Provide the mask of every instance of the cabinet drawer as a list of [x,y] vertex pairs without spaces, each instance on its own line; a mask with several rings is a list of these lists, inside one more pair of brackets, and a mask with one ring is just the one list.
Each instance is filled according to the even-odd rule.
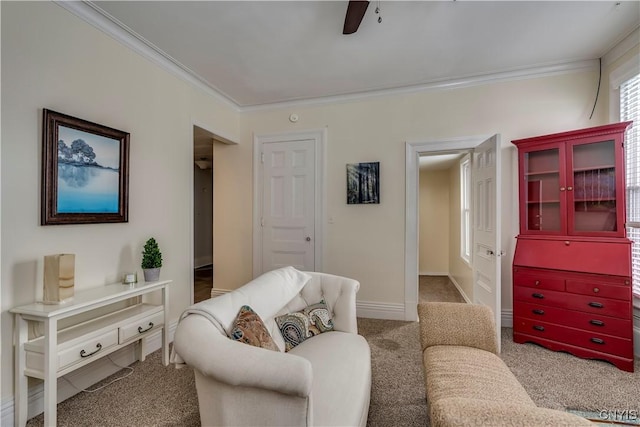
[[631,302],[619,300],[588,296],[556,291],[522,287],[514,287],[514,300],[540,305],[549,306],[613,317],[624,319],[631,319]]
[[[99,358],[107,350],[118,344],[118,330],[116,328],[91,337],[86,337],[81,340],[75,340],[62,344],[58,349],[58,359],[57,370],[60,371],[80,361],[88,360],[95,357]],[[43,340],[39,339],[34,343],[29,343],[25,344],[27,368],[36,371],[44,371],[44,349]]]
[[121,344],[133,339],[138,339],[143,335],[163,325],[164,319],[164,314],[161,307],[158,308],[149,313],[124,325],[119,328],[119,343]]
[[582,279],[578,280],[567,280],[567,292],[586,295],[590,295],[605,298],[610,298],[628,301],[631,300],[631,286],[622,284],[618,285],[600,282],[597,280]]
[[551,306],[562,308],[571,308],[571,302],[567,297],[567,293],[559,291],[540,289],[525,287],[514,287],[513,291],[514,293],[514,300],[519,301],[526,302],[538,305]]
[[514,331],[530,335],[597,351],[627,358],[633,358],[633,346],[631,340],[604,334],[600,334],[538,321],[521,318],[514,322]]
[[572,302],[570,309],[601,315],[615,317],[623,319],[631,319],[632,313],[632,306],[630,301],[626,301],[581,295],[573,294],[566,297]]
[[602,334],[606,334],[623,338],[631,339],[633,334],[632,321],[618,318],[569,310],[553,307],[515,301],[514,306],[514,318],[527,318],[532,320],[558,324]]
[[514,285],[534,288],[554,290],[562,291],[565,290],[565,280],[553,274],[546,272],[533,269],[521,268],[516,268],[514,271]]

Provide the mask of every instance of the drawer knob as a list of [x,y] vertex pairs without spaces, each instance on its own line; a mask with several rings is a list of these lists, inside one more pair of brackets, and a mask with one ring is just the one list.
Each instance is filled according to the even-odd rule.
[[138,332],[141,333],[141,334],[150,330],[153,328],[154,324],[153,322],[149,322],[148,327],[145,329],[143,329],[140,325],[138,328]]
[[605,326],[605,324],[604,322],[600,320],[593,319],[589,321],[590,324],[601,327]]
[[102,347],[101,343],[97,343],[96,346],[96,350],[90,353],[86,353],[86,352],[83,348],[80,352],[80,357],[84,358],[89,357],[95,354],[101,350],[102,348]]
[[544,310],[540,309],[534,309],[533,308],[532,313],[538,315],[543,315],[545,314]]
[[602,339],[593,337],[593,338],[590,339],[591,341],[592,342],[600,345],[604,345],[605,343],[606,342]]
[[598,308],[602,308],[605,306],[601,303],[597,302],[590,302],[587,304],[591,307]]
[[533,293],[532,296],[534,298],[540,299],[544,299],[544,295],[539,293]]
[[539,279],[538,281],[537,279],[535,282],[535,285],[539,285],[540,283]]
[[534,324],[533,329],[539,331],[543,331],[545,330],[544,326],[536,325],[535,326]]
[[593,290],[594,293],[599,293],[600,290],[598,289],[600,288],[594,287]]
[[564,241],[564,244],[567,246],[569,246],[571,242],[569,241]]

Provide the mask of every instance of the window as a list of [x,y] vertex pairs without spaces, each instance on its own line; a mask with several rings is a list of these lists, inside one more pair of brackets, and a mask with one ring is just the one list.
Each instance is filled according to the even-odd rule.
[[620,84],[620,121],[633,121],[634,125],[628,130],[625,136],[626,188],[627,210],[627,237],[633,241],[632,248],[632,257],[633,291],[636,296],[640,297],[640,73]]
[[460,163],[460,179],[461,209],[461,243],[460,245],[461,251],[460,255],[463,260],[469,264],[471,264],[471,170],[470,155],[467,155],[463,157]]

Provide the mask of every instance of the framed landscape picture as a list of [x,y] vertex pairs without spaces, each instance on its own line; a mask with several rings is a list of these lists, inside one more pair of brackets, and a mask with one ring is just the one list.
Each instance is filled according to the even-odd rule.
[[128,222],[128,185],[129,133],[111,128],[53,111],[43,109],[41,225],[66,224],[111,223]]
[[368,163],[361,163],[347,164],[347,204],[380,204],[380,189],[379,162],[370,162]]

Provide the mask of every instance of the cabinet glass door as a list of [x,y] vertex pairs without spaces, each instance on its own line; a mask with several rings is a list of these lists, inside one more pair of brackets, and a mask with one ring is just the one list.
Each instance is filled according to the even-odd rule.
[[572,163],[573,183],[567,187],[568,194],[572,201],[569,206],[573,226],[571,231],[580,233],[585,232],[589,233],[598,232],[617,232],[616,174],[615,165],[615,147],[614,140],[577,145],[573,145],[571,155]]
[[561,199],[560,188],[560,153],[558,147],[544,150],[525,152],[523,157],[524,173],[524,186],[523,190],[525,206],[524,218],[525,232],[559,232],[562,228]]

